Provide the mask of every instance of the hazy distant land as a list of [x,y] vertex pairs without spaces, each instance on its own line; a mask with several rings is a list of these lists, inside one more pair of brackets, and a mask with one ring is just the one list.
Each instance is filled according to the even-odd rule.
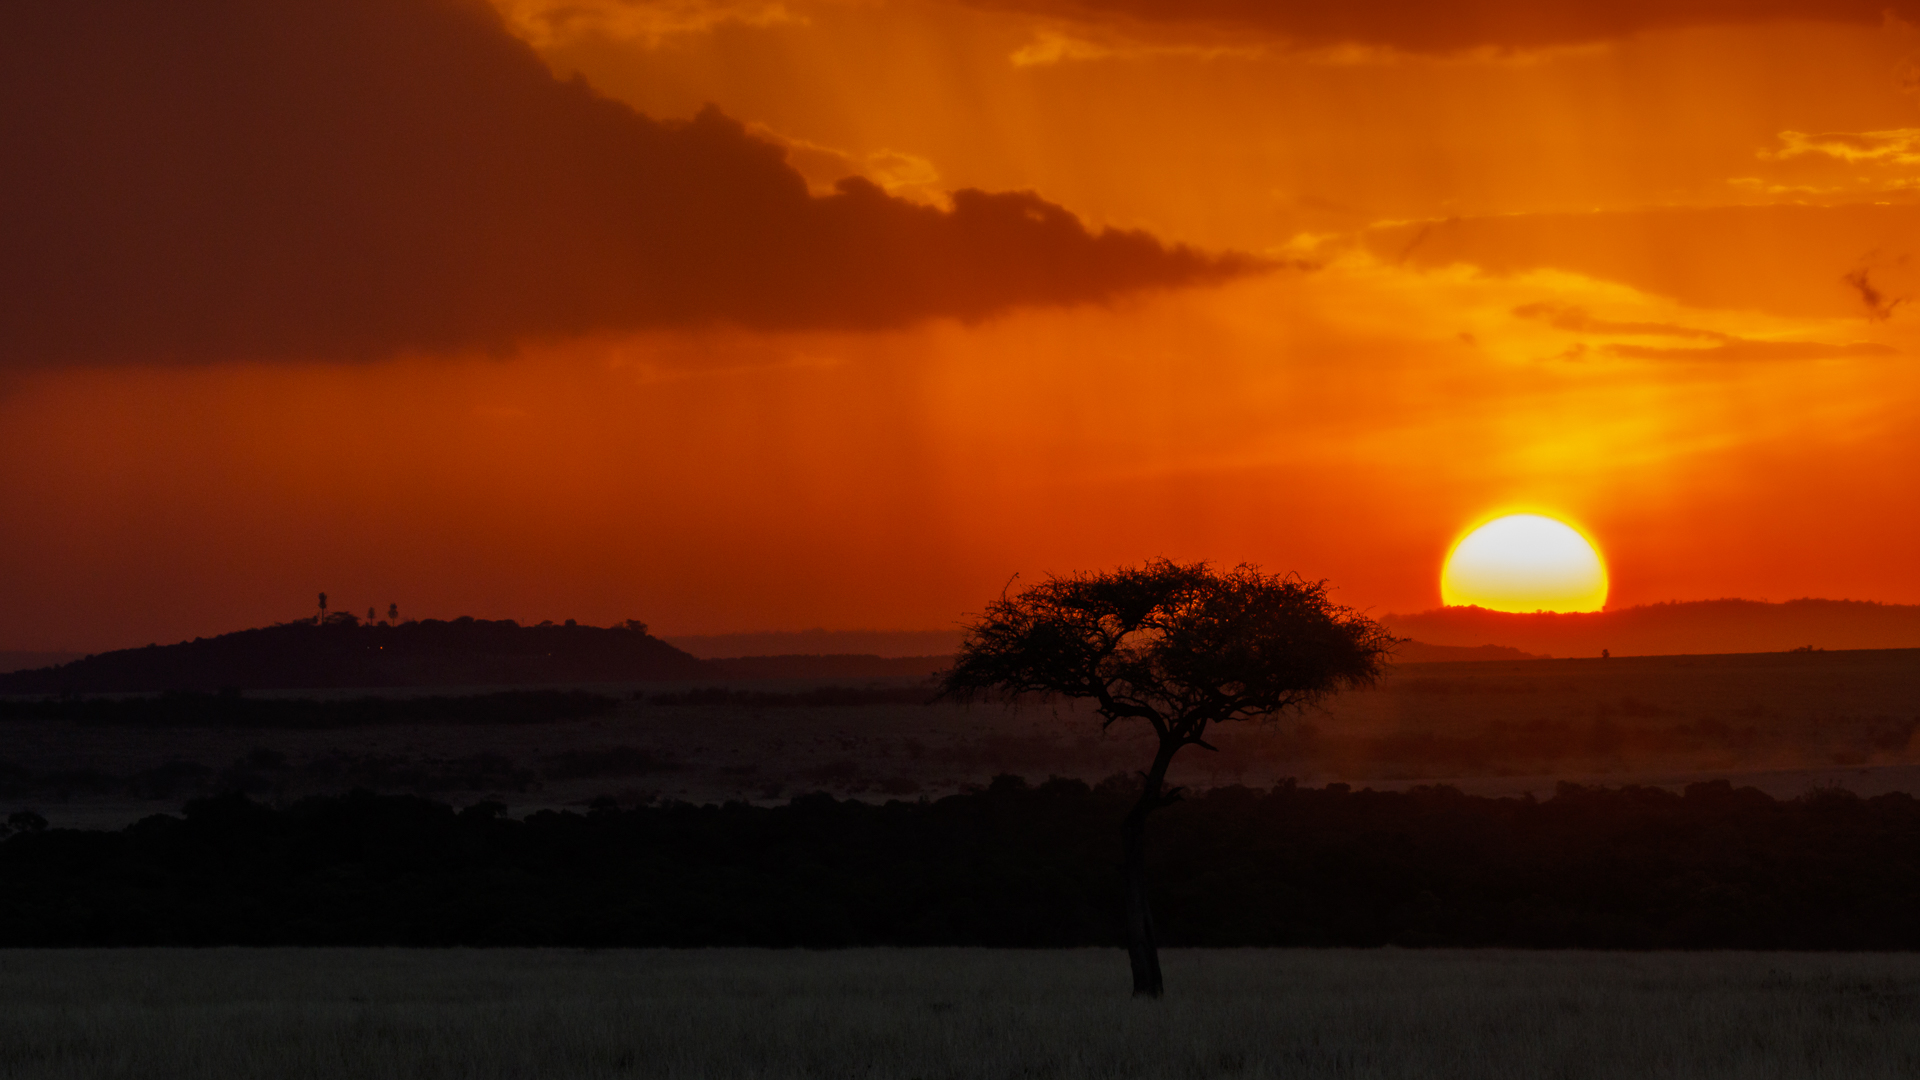
[[[962,704],[933,700],[935,657],[795,655],[698,659],[629,623],[611,628],[466,619],[380,625],[340,617],[109,654],[1,679],[0,810],[11,810],[0,847],[0,945],[46,945],[1087,946],[1119,941],[1111,889],[1116,833],[1154,739],[1138,724],[1104,729],[1083,703]],[[1188,793],[1155,819],[1156,903],[1169,945],[1370,945],[1655,948],[1916,948],[1920,875],[1907,855],[1920,840],[1920,773],[1920,648],[1543,659],[1504,646],[1405,646],[1383,681],[1270,724],[1230,724],[1211,733],[1219,752],[1183,754],[1168,778]]]
[[[1,702],[0,805],[34,806],[58,822],[119,825],[198,796],[231,789],[275,801],[360,787],[468,802],[493,797],[515,808],[583,806],[592,799],[780,802],[811,790],[872,799],[940,797],[1004,774],[1075,777],[1089,783],[1136,770],[1151,753],[1151,734],[1123,724],[1103,733],[1094,715],[1066,701],[1019,706],[932,704],[925,678],[721,680],[704,675],[691,681],[592,683],[581,698],[473,688],[383,692],[424,694],[423,704],[385,703],[361,690],[111,701],[19,697]],[[1233,784],[1267,787],[1285,778],[1388,788],[1444,781],[1481,794],[1549,793],[1557,780],[1678,786],[1705,777],[1728,777],[1789,797],[1820,783],[1843,783],[1864,793],[1920,789],[1920,649],[1631,658],[1398,664],[1379,689],[1349,693],[1277,724],[1224,727],[1213,740],[1222,752],[1186,754],[1175,762],[1173,782],[1202,789]],[[462,694],[474,695],[463,719],[449,719]]]
[[[1098,781],[1135,770],[1150,756],[1150,735],[1123,724],[1103,733],[1093,715],[1070,702],[1001,707],[928,702],[943,656],[785,655],[699,659],[631,624],[615,628],[461,620],[371,626],[340,618],[320,627],[309,621],[118,653],[0,678],[0,804],[37,807],[57,823],[115,825],[177,808],[181,800],[228,790],[277,801],[362,787],[465,802],[493,798],[515,808],[583,806],[593,799],[778,802],[808,791],[871,799],[941,797],[1005,774]],[[1221,753],[1192,752],[1177,761],[1173,781],[1200,789],[1240,783],[1265,788],[1286,778],[1389,788],[1444,781],[1484,795],[1550,790],[1557,780],[1678,786],[1705,777],[1731,777],[1785,798],[1829,782],[1868,792],[1920,789],[1920,650],[1785,652],[1545,660],[1506,646],[1406,644],[1385,683],[1271,725],[1228,727],[1215,734]],[[1551,626],[1618,627],[1605,621],[1751,612],[1752,604],[1639,608]],[[1763,612],[1862,616],[1892,626],[1913,608],[1798,602]],[[1467,633],[1494,632],[1543,618],[1454,611]],[[172,689],[207,695],[116,702],[96,697]],[[773,647],[837,642],[755,636],[744,644]]]
[[959,629],[944,631],[833,631],[817,629],[791,632],[766,631],[702,635],[669,635],[663,640],[701,659],[775,656],[780,655],[839,655],[862,654],[888,658],[901,658],[950,655],[958,649],[962,635]]
[[1388,614],[1381,619],[1398,634],[1432,644],[1467,646],[1489,643],[1552,656],[1599,656],[1604,649],[1616,656],[1770,652],[1809,647],[1821,649],[1879,649],[1920,647],[1920,606],[1841,600],[1802,599],[1777,603],[1732,599],[1643,605],[1591,613],[1509,613],[1469,607],[1443,608],[1416,614]]
[[[1664,655],[1782,651],[1808,646],[1825,649],[1920,648],[1920,605],[1806,598],[1779,602],[1727,599],[1646,604],[1591,613],[1508,613],[1464,606],[1381,616],[1383,623],[1413,641],[1402,660],[1517,659],[1516,653],[1543,656],[1597,656],[1604,649],[1615,655]],[[865,653],[888,657],[942,655],[957,647],[959,631],[896,632],[815,630],[796,632],[771,632],[669,637],[667,641],[701,658],[774,654]],[[1473,656],[1427,650],[1489,647],[1508,650],[1506,654]]]
[[[1604,648],[1614,655],[1660,655],[1783,651],[1806,646],[1828,649],[1920,648],[1920,606],[1845,600],[1802,599],[1776,603],[1735,599],[1650,604],[1579,614],[1497,612],[1478,608],[1443,608],[1408,614],[1387,614],[1380,619],[1403,637],[1414,639],[1399,658],[1409,661],[1511,659],[1535,656],[1598,656]],[[897,632],[816,630],[669,637],[667,641],[701,658],[783,654],[867,653],[885,657],[944,656],[958,647],[960,631]],[[1494,648],[1477,656],[1453,650]]]
[[[544,685],[709,678],[878,678],[924,675],[959,647],[959,631],[805,631],[654,637],[638,622],[612,627],[470,619],[411,621],[394,626],[335,614],[322,626],[303,620],[180,643],[78,657],[68,653],[0,652],[0,693],[125,692],[233,687],[244,689]],[[1406,663],[1581,656],[1682,655],[1824,649],[1920,648],[1920,605],[1805,599],[1778,603],[1732,600],[1662,603],[1591,613],[1507,613],[1467,607],[1383,616],[1382,621],[1406,639],[1395,658]]]

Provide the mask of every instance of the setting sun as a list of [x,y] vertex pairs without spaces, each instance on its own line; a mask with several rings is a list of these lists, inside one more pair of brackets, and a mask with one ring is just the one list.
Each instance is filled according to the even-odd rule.
[[1609,577],[1595,546],[1578,530],[1553,518],[1532,514],[1503,516],[1477,527],[1457,543],[1448,557],[1441,580],[1443,602],[1449,606],[1473,606],[1509,612],[1556,611],[1597,611],[1606,604]]

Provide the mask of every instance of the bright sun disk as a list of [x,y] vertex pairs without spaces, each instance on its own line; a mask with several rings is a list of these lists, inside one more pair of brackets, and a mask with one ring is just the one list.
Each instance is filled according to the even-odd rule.
[[1576,612],[1600,610],[1605,604],[1609,585],[1607,571],[1594,545],[1578,530],[1559,520],[1536,514],[1515,514],[1498,518],[1477,527],[1457,543],[1447,559],[1441,580],[1442,602],[1449,606],[1470,605],[1507,612]]

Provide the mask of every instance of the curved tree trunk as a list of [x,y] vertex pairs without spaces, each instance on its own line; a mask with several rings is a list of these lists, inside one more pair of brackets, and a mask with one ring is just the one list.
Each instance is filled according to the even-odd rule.
[[1163,992],[1163,981],[1158,958],[1157,941],[1146,883],[1144,833],[1147,815],[1166,801],[1163,793],[1165,776],[1178,743],[1163,741],[1145,781],[1141,796],[1124,820],[1122,826],[1124,883],[1126,892],[1126,923],[1134,996],[1160,997]]

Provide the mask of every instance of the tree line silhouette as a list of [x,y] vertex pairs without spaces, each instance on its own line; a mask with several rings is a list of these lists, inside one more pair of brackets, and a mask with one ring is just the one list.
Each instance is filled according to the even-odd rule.
[[[1126,941],[1118,824],[1139,797],[1138,780],[1028,782],[1006,775],[984,788],[939,800],[874,804],[809,795],[778,806],[669,804],[538,812],[516,821],[496,802],[458,809],[423,798],[356,792],[273,808],[237,795],[209,798],[114,832],[49,829],[32,814],[16,814],[0,847],[0,945],[177,944],[695,946],[969,945],[1031,947],[1118,945]],[[1636,948],[1909,949],[1920,947],[1920,801],[1902,793],[1866,798],[1824,789],[1787,801],[1718,781],[1675,793],[1649,788],[1596,789],[1562,784],[1551,798],[1477,798],[1442,786],[1399,793],[1281,785],[1269,790],[1222,788],[1162,807],[1146,860],[1161,943],[1207,946],[1490,946]]]

